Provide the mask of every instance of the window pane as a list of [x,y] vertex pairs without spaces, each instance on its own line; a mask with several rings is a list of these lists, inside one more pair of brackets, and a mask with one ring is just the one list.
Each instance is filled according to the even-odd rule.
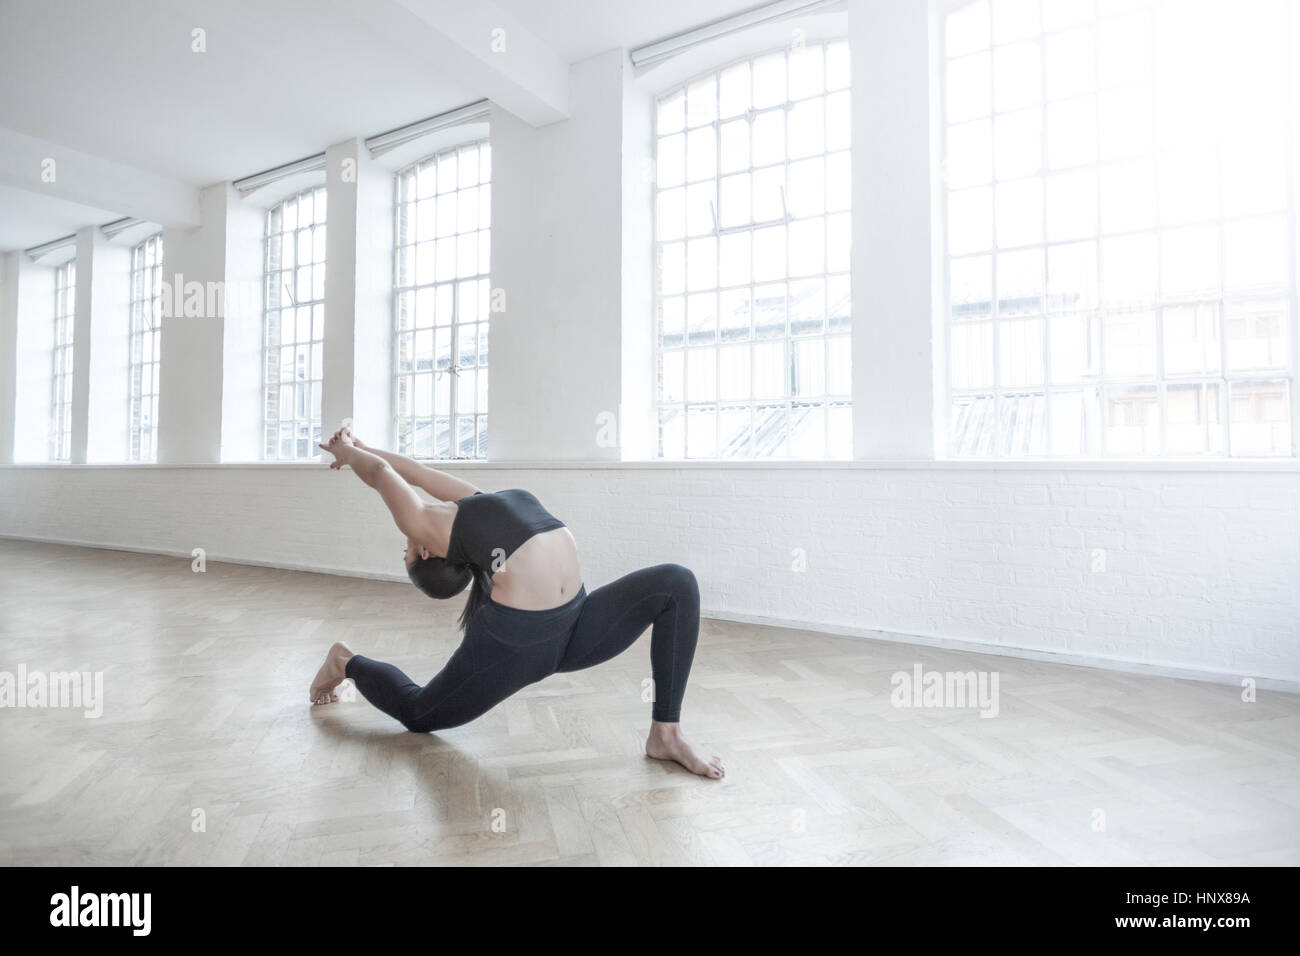
[[1096,379],[1098,368],[1098,344],[1097,340],[1099,324],[1093,313],[1066,313],[1053,316],[1050,320],[1051,362],[1051,380],[1058,384],[1073,384]]
[[688,407],[687,416],[687,444],[686,457],[691,458],[710,458],[716,456],[717,428],[717,415],[716,408],[712,406]]
[[955,457],[991,457],[994,453],[994,440],[996,436],[995,403],[991,395],[956,397],[952,399],[949,412],[949,441],[950,453]]
[[1229,382],[1230,431],[1231,451],[1234,456],[1275,456],[1292,454],[1289,417],[1290,397],[1288,383],[1284,380]]
[[949,159],[946,169],[946,180],[949,188],[961,188],[988,183],[992,179],[993,171],[992,127],[988,118],[950,126],[947,135],[947,152]]
[[1163,311],[1164,366],[1167,375],[1216,373],[1221,365],[1221,350],[1219,329],[1218,308],[1212,304],[1192,304],[1176,306],[1166,306]]
[[1223,449],[1223,432],[1221,387],[1217,384],[1196,383],[1192,384],[1171,384],[1166,391],[1166,455],[1197,455],[1209,453],[1221,453]]
[[994,87],[993,100],[995,108],[1000,112],[1038,104],[1041,100],[1041,50],[1038,42],[1023,42],[996,48],[993,55]]
[[1095,306],[1098,300],[1098,274],[1096,242],[1085,242],[1052,246],[1048,253],[1048,309],[1063,310],[1071,311]]
[[945,27],[946,52],[949,58],[987,48],[990,43],[990,12],[987,0],[962,5],[947,17]]
[[1230,371],[1265,369],[1285,370],[1289,364],[1288,311],[1286,303],[1279,301],[1266,302],[1251,301],[1229,303],[1225,308],[1225,325],[1228,367]]
[[1052,439],[1051,454],[1063,456],[1091,456],[1100,452],[1099,427],[1097,412],[1099,405],[1097,392],[1092,389],[1053,392],[1050,405],[1050,423]]
[[1144,311],[1112,312],[1103,316],[1102,333],[1105,343],[1104,353],[1105,371],[1108,377],[1125,379],[1154,377],[1156,370],[1156,349],[1155,318],[1153,313]]
[[991,111],[991,57],[986,51],[951,61],[946,66],[947,76],[946,119],[951,123],[975,119],[989,115]]
[[954,320],[987,318],[991,315],[992,301],[992,257],[985,255],[951,260],[949,268],[951,315]]
[[1035,174],[1041,169],[1042,111],[1037,107],[999,115],[994,119],[995,168],[998,179],[1003,180],[1014,179]]
[[1008,457],[1032,457],[1044,455],[1046,448],[1046,397],[1039,393],[1003,394],[1000,405],[999,434],[1001,438],[1001,455]]
[[998,254],[997,259],[998,311],[1000,316],[1009,316],[1040,313],[1043,307],[1044,279],[1044,262],[1042,249],[1029,249],[1016,252]]
[[1040,319],[1028,319],[1017,321],[1000,323],[998,332],[999,354],[999,366],[1002,372],[1000,384],[1014,386],[1036,385],[1044,382],[1044,321]]
[[1159,453],[1159,412],[1156,388],[1152,386],[1119,386],[1106,389],[1106,442],[1109,453],[1116,455],[1146,456]]
[[950,374],[953,387],[959,389],[988,387],[994,384],[992,323],[974,323],[953,326],[951,336],[951,363]]

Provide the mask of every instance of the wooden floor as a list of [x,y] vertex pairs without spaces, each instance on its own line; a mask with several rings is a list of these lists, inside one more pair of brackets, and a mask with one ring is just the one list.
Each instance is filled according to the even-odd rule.
[[[455,645],[454,607],[433,604],[407,585],[217,564],[195,574],[187,560],[0,540],[0,671],[103,671],[104,711],[96,720],[75,709],[0,709],[0,864],[646,864],[1135,865],[1300,864],[1300,698],[1267,692],[1245,704],[1236,688],[706,620],[686,701],[684,729],[729,767],[725,782],[708,782],[641,756],[650,709],[639,697],[649,670],[649,636],[607,665],[535,684],[475,723],[436,735],[410,734],[360,699],[313,710],[306,691],[326,647],[338,638],[427,680]],[[999,716],[982,719],[974,709],[897,708],[891,704],[891,675],[919,664],[927,671],[997,671]]]

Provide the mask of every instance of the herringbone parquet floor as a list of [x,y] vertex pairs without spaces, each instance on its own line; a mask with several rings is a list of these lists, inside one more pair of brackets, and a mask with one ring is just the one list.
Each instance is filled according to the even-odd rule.
[[[712,783],[642,757],[650,707],[639,699],[648,670],[649,637],[608,665],[535,684],[475,723],[436,735],[412,735],[361,700],[312,709],[306,691],[326,647],[337,638],[427,680],[455,645],[454,607],[436,605],[404,585],[220,564],[194,574],[187,560],[0,540],[0,672],[103,671],[103,716],[90,720],[71,708],[0,708],[0,864],[717,864],[742,865],[825,864],[1300,864],[1300,698],[1264,692],[1246,704],[1237,688],[706,620],[686,704],[687,734],[726,760],[728,778]],[[997,671],[999,714],[988,720],[969,708],[902,708],[891,705],[891,675],[920,665],[927,671]]]

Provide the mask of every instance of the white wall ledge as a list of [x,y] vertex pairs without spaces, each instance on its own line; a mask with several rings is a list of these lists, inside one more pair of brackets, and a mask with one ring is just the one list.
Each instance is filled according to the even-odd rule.
[[[592,460],[533,461],[529,460],[421,460],[425,464],[444,470],[635,470],[666,471],[689,470],[788,471],[854,470],[869,471],[1039,472],[1204,473],[1300,473],[1300,458],[1278,459],[1163,460],[1129,459],[1101,460],[1025,460],[758,460],[712,459],[618,461]],[[28,462],[0,464],[0,471],[24,469],[139,469],[144,470],[209,469],[294,470],[325,469],[323,462],[251,461],[247,462],[195,463],[147,463],[135,462],[109,463]]]

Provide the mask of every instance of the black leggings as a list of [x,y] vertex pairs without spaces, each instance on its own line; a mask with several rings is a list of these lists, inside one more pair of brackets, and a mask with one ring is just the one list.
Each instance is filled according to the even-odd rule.
[[463,641],[438,674],[422,688],[395,666],[358,655],[349,659],[345,672],[368,701],[412,731],[425,732],[458,726],[477,718],[525,686],[557,672],[577,671],[603,663],[625,650],[651,625],[651,661],[654,691],[653,720],[677,723],[697,640],[700,608],[698,586],[693,572],[679,564],[663,564],[633,572],[588,594],[584,586],[566,605],[543,611],[518,610],[489,601],[472,616]]

